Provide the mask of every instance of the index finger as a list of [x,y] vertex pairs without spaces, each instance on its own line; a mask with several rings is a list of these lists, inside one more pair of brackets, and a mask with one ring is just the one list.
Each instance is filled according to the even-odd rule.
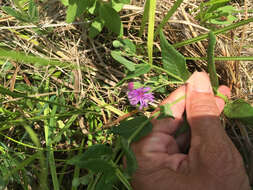
[[[203,72],[195,72],[188,81],[186,91],[186,109],[187,119],[190,125],[191,129],[191,148],[199,146],[205,146],[210,148],[210,150],[212,146],[216,150],[218,150],[218,146],[227,144],[229,140],[227,136],[223,127],[222,126],[219,118],[220,112],[218,107],[213,93],[211,84],[209,78],[207,74]],[[214,142],[215,137],[215,144]]]

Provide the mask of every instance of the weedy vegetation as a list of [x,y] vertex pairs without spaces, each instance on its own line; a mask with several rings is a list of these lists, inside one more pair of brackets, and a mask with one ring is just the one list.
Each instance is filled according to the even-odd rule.
[[[148,0],[139,2],[127,0],[63,0],[59,1],[35,0],[14,0],[12,1],[0,1],[1,8],[0,13],[0,141],[0,189],[55,189],[86,189],[90,190],[123,189],[132,190],[130,179],[138,166],[130,145],[146,135],[152,130],[151,119],[158,115],[158,119],[173,116],[170,107],[173,103],[160,106],[160,111],[154,115],[150,114],[170,92],[187,81],[192,72],[203,69],[209,73],[214,93],[223,99],[226,103],[221,119],[228,134],[238,148],[243,157],[250,180],[253,186],[253,82],[252,21],[253,4],[249,1],[239,3],[228,0],[193,1],[187,0],[164,1]],[[135,88],[148,88],[151,95],[146,98],[150,101],[149,106],[127,100],[127,86],[128,82],[133,82]],[[220,84],[228,85],[232,90],[232,96],[229,100],[217,90]],[[189,129],[186,121],[179,133]],[[126,158],[127,168],[123,164],[123,157]],[[138,108],[144,105],[144,109]]]

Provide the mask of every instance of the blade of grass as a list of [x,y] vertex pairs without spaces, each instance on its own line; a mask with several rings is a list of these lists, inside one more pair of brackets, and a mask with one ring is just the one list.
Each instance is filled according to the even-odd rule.
[[154,38],[156,38],[160,31],[168,21],[173,14],[174,14],[177,9],[181,4],[183,1],[184,0],[178,0],[173,4],[172,8],[171,8],[163,19],[161,23],[159,25],[154,35]]
[[[24,118],[13,120],[13,119],[8,121],[0,122],[0,126],[7,125],[5,124],[12,125],[23,123],[26,121],[35,122],[33,121],[38,121],[46,119],[49,119],[53,117],[51,115],[47,115],[45,116],[37,116],[29,118]],[[55,114],[54,118],[59,119],[63,117],[70,116],[78,115],[79,112],[75,111],[71,111],[67,113]],[[1,131],[8,129],[13,126],[9,126],[5,127],[1,127],[0,130]],[[87,111],[84,113],[90,113],[98,115],[100,115],[96,112],[91,112]]]
[[63,128],[62,128],[60,132],[57,133],[51,143],[53,144],[58,140],[56,139],[60,138],[63,133],[68,130],[71,125],[76,119],[78,116],[78,114],[74,114],[76,115],[72,115],[72,116],[67,122]]
[[[241,26],[248,24],[251,22],[253,22],[253,17],[251,18],[250,18],[246,20],[240,21],[234,24],[232,24],[228,26],[221,29],[219,29],[215,31],[213,31],[213,34],[216,35],[221,34],[234,29]],[[191,44],[208,38],[208,34],[204,34],[197,37],[193,38],[191,38],[191,39],[180,42],[173,45],[176,49],[177,48]]]
[[56,122],[55,115],[57,110],[57,106],[55,105],[54,105],[50,115],[52,116],[49,121],[49,125],[45,125],[45,131],[47,127],[49,137],[48,135],[46,139],[46,144],[47,148],[50,148],[50,151],[48,153],[49,162],[50,170],[52,178],[54,189],[55,190],[59,190],[59,184],[57,176],[55,162],[54,157],[54,153],[51,149],[52,147],[52,143],[53,131],[56,127]]
[[6,180],[13,174],[24,168],[32,162],[38,157],[40,156],[39,152],[38,152],[34,154],[19,164],[5,175],[3,177],[4,182]]
[[149,64],[151,64],[152,66],[153,58],[153,48],[154,36],[154,32],[155,16],[156,4],[156,0],[150,0],[149,7],[149,16],[148,33],[148,42],[147,40],[148,52]]
[[80,147],[76,148],[68,149],[52,149],[54,148],[50,149],[38,147],[28,144],[23,143],[12,138],[8,136],[3,134],[4,133],[0,133],[0,135],[13,142],[22,146],[36,150],[45,151],[49,151],[51,150],[55,152],[66,152],[77,151],[81,149],[85,149],[85,147],[81,148]]
[[139,37],[141,37],[144,31],[144,28],[146,23],[148,19],[149,13],[150,0],[146,0],[145,3],[144,11],[142,19],[141,26],[139,32]]
[[[217,61],[253,61],[253,56],[236,56],[232,57],[214,57],[214,60]],[[207,60],[207,57],[185,57],[186,60]]]
[[11,96],[15,98],[21,98],[28,99],[40,102],[49,103],[47,104],[55,105],[59,106],[73,109],[80,110],[80,112],[83,112],[83,110],[78,109],[72,106],[66,105],[61,104],[45,100],[37,98],[27,96],[24,94],[16,92],[13,92],[8,89],[3,87],[0,84],[0,94],[7,95]]
[[3,59],[10,59],[14,61],[20,62],[21,63],[34,64],[42,66],[53,66],[66,67],[70,68],[74,67],[74,65],[70,63],[57,61],[47,59],[35,56],[27,55],[23,53],[18,52],[10,50],[5,50],[2,48],[0,48],[0,58]]
[[45,158],[41,147],[40,142],[36,134],[32,129],[30,126],[26,125],[24,127],[27,132],[32,140],[34,144],[35,144],[38,151],[39,156],[39,160],[41,168],[40,179],[40,186],[41,188],[46,190],[48,189],[47,182],[47,172],[45,164]]
[[[80,170],[81,169],[77,166],[75,166],[73,179],[72,182],[75,178],[79,178]],[[77,190],[77,186],[72,186],[72,190]],[[84,145],[84,139],[82,139],[81,146],[82,148]],[[82,149],[80,149],[78,153],[78,155],[81,155],[82,151]]]

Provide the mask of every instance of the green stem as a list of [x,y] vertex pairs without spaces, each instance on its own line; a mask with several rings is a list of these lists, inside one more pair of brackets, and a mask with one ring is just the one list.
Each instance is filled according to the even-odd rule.
[[152,65],[153,59],[153,50],[154,34],[155,17],[156,4],[156,0],[150,0],[149,5],[149,17],[148,34],[148,42],[147,40],[148,52],[149,64]]
[[[214,57],[214,60],[217,61],[253,61],[253,57],[251,56],[246,56],[248,57],[244,56],[239,56],[241,57]],[[207,57],[185,57],[186,60],[207,60]]]
[[[215,31],[212,32],[216,35],[221,34],[234,29],[241,26],[248,24],[251,22],[253,22],[253,17],[250,18],[246,20],[241,21],[234,24],[232,24],[228,26],[221,29],[219,29]],[[202,35],[201,35],[197,37],[177,43],[173,45],[176,49],[177,48],[187,45],[200,41],[204,39],[207,39],[208,38],[208,34],[204,34]]]
[[151,68],[159,71],[167,73],[168,75],[178,80],[183,82],[183,80],[179,77],[176,75],[175,75],[172,73],[162,68],[155,65],[152,65]]
[[141,130],[153,119],[153,116],[151,117],[141,124],[137,129],[138,130],[135,130],[133,134],[129,137],[128,141],[128,145],[130,145],[132,141]]
[[132,190],[132,188],[125,176],[123,175],[119,168],[116,169],[116,174],[117,176],[124,185],[128,190]]
[[225,103],[228,103],[229,100],[227,96],[224,95],[218,91],[216,92],[216,96],[217,96],[223,99]]

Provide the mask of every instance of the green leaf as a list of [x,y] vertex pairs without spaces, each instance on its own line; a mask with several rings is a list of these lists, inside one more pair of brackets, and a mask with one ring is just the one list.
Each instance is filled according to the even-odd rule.
[[111,7],[117,12],[118,12],[123,8],[124,4],[119,1],[113,0],[111,2]]
[[174,78],[178,80],[178,77],[184,81],[185,81],[189,78],[190,74],[186,66],[186,61],[183,55],[180,54],[172,45],[168,43],[162,31],[160,31],[160,36],[162,55],[162,60],[164,69],[165,69],[173,75],[178,76],[175,78],[174,76]]
[[113,152],[111,147],[101,144],[96,144],[98,145],[93,145],[91,146],[83,153],[75,156],[68,161],[68,163],[78,163],[83,161],[86,160],[86,161],[91,159],[104,157],[105,156],[109,157],[111,156]]
[[132,176],[135,171],[137,170],[138,166],[137,161],[135,155],[130,146],[128,146],[128,143],[126,139],[122,138],[119,140],[121,140],[121,144],[124,152],[124,154],[126,158],[126,162],[127,168],[126,166],[126,171],[128,175]]
[[16,18],[16,19],[24,22],[28,22],[30,19],[26,16],[28,15],[24,15],[12,8],[8,6],[3,6],[2,9],[4,11],[9,15],[10,15]]
[[85,168],[90,170],[96,173],[101,172],[105,173],[107,175],[111,175],[115,173],[115,166],[110,162],[102,159],[94,158],[95,159],[83,160],[70,160],[66,163],[71,164],[78,166],[80,168]]
[[[142,123],[148,120],[149,119],[145,116],[139,116],[133,119],[121,121],[119,126],[115,127],[112,128],[109,132],[113,133],[114,134],[119,135],[124,138],[127,139],[135,132]],[[133,141],[137,141],[148,134],[152,131],[152,125],[150,121],[141,131],[141,132],[137,134],[137,135],[133,140]]]
[[38,10],[36,6],[36,5],[33,0],[30,0],[29,5],[28,11],[28,15],[30,16],[31,21],[38,21],[39,15]]
[[23,53],[11,50],[7,50],[0,48],[0,58],[3,59],[8,59],[22,63],[33,64],[37,66],[55,66],[64,67],[68,67],[72,64],[69,63],[56,61],[43,58],[35,56],[29,55],[27,55]]
[[98,17],[92,22],[89,32],[89,37],[93,38],[97,36],[102,30],[104,26],[104,21]]
[[103,174],[96,185],[95,190],[111,190],[115,189],[113,187],[114,185],[117,181],[118,180],[116,175],[112,175],[110,176]]
[[238,18],[232,15],[227,15],[229,16],[225,17],[224,16],[225,20],[222,20],[221,17],[215,19],[211,19],[210,22],[210,23],[215,24],[223,25],[232,24],[235,20],[239,19]]
[[120,63],[124,65],[129,71],[135,71],[135,63],[132,62],[128,60],[122,56],[120,51],[111,51],[111,56]]
[[135,71],[131,72],[130,71],[128,75],[127,73],[127,76],[122,79],[117,85],[118,86],[122,84],[125,80],[131,79],[142,75],[147,73],[151,70],[151,66],[148,64],[136,64],[135,67]]
[[224,109],[224,113],[226,116],[227,117],[233,119],[239,119],[243,122],[247,124],[249,124],[253,125],[253,106],[252,106],[248,103],[245,101],[241,99],[239,99],[225,105]]
[[66,22],[69,23],[73,22],[75,19],[76,18],[78,5],[77,4],[77,0],[69,0],[69,4],[66,14]]
[[99,4],[100,3],[96,1],[98,0],[93,0],[88,10],[89,13],[91,14],[95,14],[97,7]]
[[64,6],[68,6],[69,4],[69,0],[61,0],[61,1]]
[[216,4],[225,3],[229,2],[231,0],[211,0],[202,4],[205,6],[216,5]]
[[213,88],[215,93],[216,93],[217,90],[219,86],[219,83],[216,71],[214,57],[214,51],[216,40],[215,36],[212,31],[211,33],[210,31],[209,36],[209,42],[207,51],[208,65],[208,69],[209,75],[211,82]]
[[136,47],[134,43],[129,39],[122,39],[121,41],[124,45],[124,50],[128,53],[130,53],[135,54],[136,52]]
[[124,79],[126,80],[136,77],[140,76],[144,74],[145,74],[150,71],[151,67],[149,64],[138,64],[135,66],[136,68],[134,72],[129,72],[131,73],[127,75]]
[[87,10],[87,8],[93,4],[92,0],[69,0],[69,5],[67,11],[66,22],[69,23],[73,22],[77,16],[78,17],[82,15],[85,10]]
[[117,40],[114,40],[113,43],[113,47],[115,48],[119,48],[124,46],[124,45],[121,41]]
[[122,25],[119,14],[111,7],[107,4],[104,4],[100,6],[99,11],[99,17],[105,21],[105,26],[113,32],[119,35],[121,31],[121,25]]
[[111,156],[112,152],[113,154],[112,148],[106,145],[102,144],[97,144],[95,145],[94,145],[90,147],[85,151],[83,155],[84,159],[88,159],[97,158],[103,156]]
[[163,104],[165,105],[161,105],[160,108],[160,114],[157,119],[169,118],[173,118],[174,119],[173,113],[171,109],[171,104]]
[[135,54],[136,54],[136,47],[134,43],[129,39],[121,39],[117,40],[114,40],[113,43],[113,47],[117,48],[121,48],[126,52],[130,54],[129,56]]
[[77,3],[78,8],[77,9],[76,17],[78,17],[82,15],[89,7],[93,5],[93,0],[78,0]]
[[86,174],[88,175],[83,176],[79,178],[79,182],[83,185],[88,185],[89,183],[92,179],[92,175]]

